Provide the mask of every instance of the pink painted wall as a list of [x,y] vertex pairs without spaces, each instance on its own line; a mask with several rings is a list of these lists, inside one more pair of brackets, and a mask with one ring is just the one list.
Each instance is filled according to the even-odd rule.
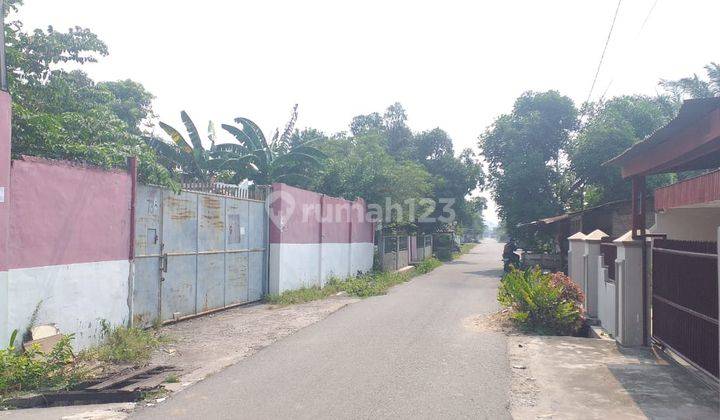
[[0,271],[5,271],[8,266],[8,256],[7,245],[9,224],[10,206],[9,200],[10,172],[11,124],[11,98],[7,92],[0,91],[0,188],[4,189],[4,200],[0,200],[5,202],[0,202]]
[[26,157],[12,162],[10,192],[12,196],[8,247],[9,269],[128,259],[130,242],[131,175],[123,171],[107,171],[96,168],[65,162]]
[[[271,215],[270,228],[270,243],[327,243],[372,242],[374,226],[365,220],[366,208],[364,201],[360,199],[353,202],[339,198],[331,197],[279,183],[274,183],[271,197],[270,208]],[[322,242],[320,238],[322,233]]]
[[361,214],[366,215],[367,211],[367,207],[365,201],[360,198],[353,203],[353,207],[352,238],[352,242],[357,243],[372,243],[374,239],[375,224],[367,221],[365,217],[358,219],[356,215]]

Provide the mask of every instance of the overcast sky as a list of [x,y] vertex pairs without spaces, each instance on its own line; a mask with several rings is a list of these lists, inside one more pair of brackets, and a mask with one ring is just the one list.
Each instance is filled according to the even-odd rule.
[[[414,1],[214,0],[193,1],[127,0],[27,0],[21,12],[28,29],[51,24],[59,29],[77,25],[90,28],[108,44],[111,55],[85,68],[96,80],[133,79],[140,82],[156,96],[155,109],[163,121],[180,126],[179,113],[184,108],[203,129],[209,119],[224,123],[239,115],[254,119],[266,132],[284,124],[294,103],[299,103],[298,127],[312,126],[328,133],[346,130],[353,116],[380,110],[399,100],[407,110],[411,129],[418,131],[440,126],[452,136],[458,153],[463,147],[477,148],[477,136],[500,114],[509,110],[522,91],[556,89],[581,104],[587,97],[617,3],[613,0],[515,1]],[[675,79],[698,71],[710,61],[720,61],[720,36],[717,29],[720,6],[719,0],[624,0],[592,99],[629,93],[655,94],[659,78]],[[491,209],[486,216],[496,221]]]

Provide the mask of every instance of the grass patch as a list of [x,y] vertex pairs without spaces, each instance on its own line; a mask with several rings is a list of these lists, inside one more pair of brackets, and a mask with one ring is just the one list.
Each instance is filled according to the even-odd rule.
[[104,362],[117,363],[128,363],[136,365],[142,365],[148,362],[153,352],[163,344],[167,343],[169,340],[155,331],[123,326],[110,327],[106,322],[102,322],[103,335],[105,339],[103,344],[97,347],[86,350],[83,354],[83,358],[88,359],[96,359]]
[[53,391],[71,389],[81,382],[97,377],[107,371],[117,371],[117,365],[142,365],[147,363],[155,350],[170,340],[154,331],[122,326],[112,327],[105,321],[100,321],[104,340],[101,345],[87,349],[75,354],[72,347],[73,334],[65,335],[48,353],[43,353],[37,345],[24,351],[15,346],[18,333],[14,332],[7,348],[0,350],[0,402],[8,398],[38,391]]
[[415,268],[415,270],[418,275],[427,273],[432,271],[436,268],[442,265],[442,262],[436,258],[432,257],[424,260],[419,264]]
[[472,243],[467,243],[465,244],[461,244],[460,247],[460,252],[455,252],[451,255],[453,260],[458,258],[463,255],[468,253],[478,244]]
[[401,273],[395,272],[374,272],[345,279],[331,278],[324,287],[305,287],[295,290],[286,291],[279,295],[269,295],[264,298],[267,303],[282,305],[289,305],[323,299],[340,292],[345,292],[349,295],[362,298],[385,294],[387,290],[396,285],[407,281],[417,275],[428,273],[442,264],[438,259],[430,258],[425,260],[413,269]]

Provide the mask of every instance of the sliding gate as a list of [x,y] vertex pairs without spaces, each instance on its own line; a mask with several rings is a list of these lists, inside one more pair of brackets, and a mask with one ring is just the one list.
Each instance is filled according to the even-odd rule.
[[704,370],[717,378],[719,373],[718,342],[718,265],[717,244],[713,242],[694,242],[670,240],[654,240],[652,258],[652,330],[653,340],[671,349],[696,366]]
[[137,190],[135,226],[135,251],[131,309],[133,325],[146,326],[158,321],[164,322],[261,299],[266,287],[268,256],[268,221],[264,201],[197,192],[182,191],[179,195],[167,189],[139,185]]

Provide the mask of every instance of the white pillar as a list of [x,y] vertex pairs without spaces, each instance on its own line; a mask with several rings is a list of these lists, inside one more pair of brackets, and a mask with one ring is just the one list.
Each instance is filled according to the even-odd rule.
[[578,286],[583,287],[584,283],[583,266],[583,258],[585,245],[584,242],[585,236],[582,232],[578,232],[569,237],[568,236],[569,246],[567,259],[568,263],[568,275]]
[[598,298],[597,294],[598,288],[598,262],[600,254],[600,246],[602,239],[609,236],[600,230],[596,230],[585,237],[585,252],[583,256],[585,269],[584,273],[585,281],[583,290],[586,296],[586,301],[585,305],[588,316],[592,318],[597,318],[598,314]]
[[617,312],[617,341],[623,346],[642,346],[644,341],[643,332],[644,313],[643,298],[642,241],[632,239],[632,231],[627,233],[614,241],[617,247],[617,270],[616,274]]

